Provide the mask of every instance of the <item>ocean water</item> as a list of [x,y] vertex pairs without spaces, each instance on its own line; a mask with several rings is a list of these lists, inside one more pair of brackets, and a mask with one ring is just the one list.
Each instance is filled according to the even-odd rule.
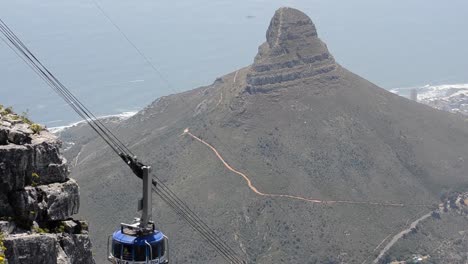
[[[136,111],[161,96],[210,84],[218,77],[251,63],[259,45],[265,40],[265,32],[275,10],[283,5],[298,8],[310,16],[318,28],[319,36],[325,41],[339,63],[356,73],[385,88],[422,86],[426,84],[437,85],[455,83],[468,83],[468,36],[465,32],[468,27],[468,0],[438,1],[416,0],[355,0],[351,1],[333,0],[291,0],[287,1],[267,0],[210,1],[206,0],[192,1],[187,0],[171,1],[137,0],[132,1],[114,0],[96,0],[114,21],[152,62],[170,85],[154,72],[95,6],[92,0],[16,0],[0,2],[0,16],[73,93],[98,116]],[[50,127],[62,126],[79,121],[79,117],[12,52],[0,41],[0,104],[14,107],[17,112],[29,111],[31,118]]]

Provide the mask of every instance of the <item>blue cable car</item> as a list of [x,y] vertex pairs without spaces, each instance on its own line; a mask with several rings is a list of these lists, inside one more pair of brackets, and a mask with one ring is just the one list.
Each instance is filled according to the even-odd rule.
[[168,239],[163,233],[154,229],[154,223],[149,223],[152,225],[152,229],[145,231],[147,232],[142,233],[138,223],[131,225],[121,224],[121,229],[114,232],[112,236],[109,236],[108,243],[108,258],[111,263],[119,264],[128,263],[140,264],[141,263],[156,264],[169,263]]
[[111,263],[118,264],[169,264],[169,259],[168,238],[161,232],[155,229],[155,223],[151,221],[152,213],[152,179],[149,175],[150,167],[136,165],[134,170],[135,174],[143,180],[143,197],[139,202],[138,209],[143,211],[141,218],[136,218],[133,224],[121,224],[120,228],[108,237],[108,259]]

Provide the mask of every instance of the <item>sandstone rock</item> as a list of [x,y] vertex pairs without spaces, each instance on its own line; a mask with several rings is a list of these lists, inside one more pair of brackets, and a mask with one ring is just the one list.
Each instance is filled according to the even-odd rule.
[[16,226],[14,222],[10,221],[0,221],[0,233],[7,234],[8,234],[12,233]]
[[78,213],[79,207],[79,189],[78,185],[75,180],[71,179],[64,183],[55,183],[47,185],[38,186],[37,188],[40,193],[41,191],[41,197],[42,201],[39,205],[41,220],[62,220],[67,218],[74,214]]
[[[51,141],[35,142],[30,145],[15,145],[11,144],[3,146],[0,145],[0,176],[0,190],[6,193],[15,190],[21,190],[26,186],[32,184],[34,179],[35,184],[46,184],[56,182],[63,182],[67,180],[69,174],[65,159],[60,156],[59,151],[59,143],[53,139]],[[32,178],[33,173],[38,175],[37,179]]]
[[[247,75],[247,84],[246,91],[250,93],[267,92],[277,89],[281,82],[283,88],[285,83],[313,77],[319,75],[330,73],[336,69],[336,65],[333,57],[329,52],[326,46],[318,37],[315,26],[309,17],[300,11],[292,8],[281,8],[275,14],[270,23],[267,33],[267,41],[259,47],[259,51],[252,66],[250,71]],[[332,75],[331,79],[337,78]]]
[[3,126],[8,128],[11,127],[12,124],[9,122],[4,120],[0,120],[0,126]]
[[87,221],[80,220],[68,219],[69,220],[61,221],[58,224],[59,231],[62,227],[63,228],[63,232],[61,233],[76,234],[88,234],[88,225]]
[[32,166],[34,171],[39,175],[38,184],[46,184],[56,182],[64,182],[68,177],[68,167],[64,158],[60,156],[59,150],[59,146],[56,142],[54,145],[43,143],[34,147],[33,155],[32,159],[33,159]]
[[15,216],[23,221],[30,222],[34,221],[38,218],[39,214],[39,198],[37,190],[33,187],[27,187],[23,190],[14,192],[10,195],[10,202],[15,210]]
[[21,119],[19,119],[17,115],[13,113],[6,115],[5,120],[6,118],[7,122],[11,123],[12,125],[19,124],[23,122]]
[[33,234],[29,235],[15,235],[7,236],[4,241],[4,244],[6,248],[5,254],[9,264],[24,263],[47,264],[53,264],[57,263],[57,247],[58,241],[56,236],[51,234]]
[[13,210],[10,204],[8,197],[6,193],[0,192],[0,217],[11,216],[13,215]]
[[95,263],[92,256],[91,247],[92,247],[90,239],[87,235],[78,234],[74,235],[70,234],[64,234],[60,236],[60,244],[62,247],[69,260],[69,263],[74,264],[93,264]]
[[7,193],[13,190],[17,190],[21,189],[25,187],[29,175],[29,183],[30,179],[31,166],[30,162],[31,150],[24,146],[6,145],[8,146],[0,146],[0,175],[3,175],[0,178],[0,191],[6,193]]
[[[60,141],[53,135],[47,131],[43,131],[39,134],[34,134],[27,124],[13,114],[2,116],[11,122],[0,121],[0,216],[9,220],[0,222],[0,232],[6,235],[4,240],[6,248],[5,254],[9,264],[22,263],[54,264],[59,263],[67,264],[94,263],[91,252],[91,244],[87,235],[87,224],[82,221],[69,220],[70,215],[78,213],[79,205],[79,189],[76,182],[68,178],[69,173],[66,161],[59,153]],[[56,232],[68,232],[63,234],[37,234],[51,231]],[[60,224],[59,220],[68,219]]]
[[16,124],[13,129],[15,129],[27,135],[28,136],[32,135],[33,134],[35,133],[30,129],[30,125],[23,123],[19,123],[21,124]]
[[77,183],[73,180],[70,180],[64,183],[55,183],[47,185],[43,185],[36,187],[27,187],[23,190],[14,192],[11,195],[10,202],[15,210],[16,217],[28,222],[35,221],[41,222],[53,220],[61,220],[66,219],[72,215],[78,213],[79,205],[79,192]]
[[64,229],[65,233],[74,234],[76,233],[79,228],[79,226],[75,221],[71,220],[66,220],[68,221],[63,221],[62,224],[64,227]]
[[8,144],[8,132],[9,130],[5,127],[0,126],[0,145],[4,145]]
[[73,264],[93,264],[95,263],[92,257],[91,247],[91,243],[88,236],[84,235],[75,235],[67,234],[63,235],[51,234],[20,234],[7,236],[4,241],[6,249],[5,253],[9,264],[23,263],[46,264],[56,264],[60,263]]
[[9,133],[8,134],[8,140],[13,143],[18,145],[22,145],[31,143],[31,138],[25,133],[17,129],[10,129]]
[[57,246],[57,264],[70,264],[70,261],[68,257],[64,251],[63,248],[58,245]]
[[[56,163],[52,163],[50,164],[42,170],[38,170],[38,171],[42,171],[42,173],[44,173],[42,177],[40,175],[37,183],[40,184],[45,184],[55,182],[63,182],[67,179],[69,175],[68,164],[67,164],[65,159],[63,158],[62,162],[57,164]],[[45,173],[43,172],[46,171]]]

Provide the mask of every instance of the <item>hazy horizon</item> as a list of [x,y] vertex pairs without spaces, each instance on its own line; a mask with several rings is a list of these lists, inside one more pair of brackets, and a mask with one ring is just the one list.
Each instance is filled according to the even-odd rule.
[[[226,1],[211,1],[156,2],[147,0],[129,3],[122,1],[100,0],[100,4],[118,25],[152,62],[173,87],[172,89],[154,72],[89,0],[66,2],[55,0],[34,1],[29,0],[0,3],[0,16],[60,79],[87,105],[98,115],[112,114],[139,109],[161,96],[210,84],[218,77],[250,64],[257,52],[257,48],[265,39],[265,32],[276,9],[282,6],[291,6],[301,10],[311,17],[318,29],[319,37],[326,42],[331,52],[341,65],[386,89],[433,84],[468,83],[466,72],[468,61],[467,35],[462,33],[468,26],[468,19],[465,15],[468,5],[465,1],[437,2],[429,4],[425,1],[378,1],[365,0],[349,2],[333,1],[242,1],[234,3]],[[13,106],[18,113],[29,109],[32,118],[49,126],[63,125],[79,119],[21,60],[1,41],[0,55],[2,75],[1,98],[0,103]]]

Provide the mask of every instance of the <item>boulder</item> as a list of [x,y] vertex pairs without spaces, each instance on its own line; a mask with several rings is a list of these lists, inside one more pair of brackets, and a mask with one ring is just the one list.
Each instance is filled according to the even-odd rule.
[[16,217],[24,221],[30,222],[33,221],[43,222],[48,221],[63,220],[68,218],[72,215],[78,213],[79,205],[79,189],[76,181],[71,179],[64,183],[56,183],[34,187],[29,186],[19,191],[13,192],[10,197],[10,202],[15,211]]
[[95,263],[92,256],[90,240],[88,236],[79,234],[75,235],[71,234],[19,234],[7,236],[4,241],[4,244],[6,248],[5,254],[9,264],[23,263],[46,264],[93,264]]
[[60,223],[63,225],[65,233],[74,234],[78,231],[79,227],[79,226],[75,221],[71,220],[67,220]]
[[44,172],[43,177],[39,176],[37,183],[40,184],[44,184],[56,182],[62,182],[66,181],[69,175],[68,164],[67,164],[65,159],[63,157],[61,163],[52,163],[47,165],[43,170],[38,170]]
[[31,159],[32,153],[32,149],[25,146],[18,146],[10,144],[5,146],[0,146],[0,175],[3,175],[0,178],[0,192],[7,193],[13,190],[19,190],[25,187],[27,182],[31,182],[32,163]]
[[0,120],[0,126],[3,126],[8,128],[12,126],[11,122],[6,121],[4,120]]
[[91,249],[92,245],[88,235],[76,234],[63,234],[59,236],[60,241],[60,245],[62,246],[64,252],[68,258],[70,264],[94,264],[95,262],[92,256]]
[[36,187],[41,194],[41,201],[39,205],[40,214],[41,218],[40,221],[47,220],[47,221],[54,220],[61,220],[66,219],[72,215],[78,213],[79,207],[79,189],[78,185],[75,180],[71,179],[64,183],[55,183],[47,185],[43,185]]
[[35,133],[30,129],[30,125],[23,123],[22,123],[20,124],[15,125],[13,129],[15,129],[25,134],[29,137],[33,134]]
[[31,142],[31,137],[26,133],[20,130],[16,129],[10,129],[10,130],[8,134],[8,139],[11,143],[19,145],[30,144]]
[[15,217],[23,222],[29,223],[36,220],[39,215],[39,200],[43,197],[39,197],[37,190],[33,187],[27,187],[23,190],[14,192],[10,195],[10,202],[13,208],[15,213]]
[[[34,185],[47,184],[55,182],[65,182],[68,178],[69,173],[66,161],[59,153],[59,142],[43,142],[35,143],[28,145],[16,145],[12,144],[0,146],[0,176],[0,190],[6,193],[15,190],[20,190],[29,185]],[[33,180],[33,172],[36,176]]]
[[16,227],[15,223],[11,221],[0,221],[0,233],[7,234],[9,234],[13,232],[13,231]]
[[57,264],[57,251],[58,241],[56,236],[52,234],[22,234],[20,235],[11,235],[6,237],[4,241],[4,245],[6,248],[5,254],[10,264],[20,263],[50,264]]
[[57,264],[70,264],[70,261],[68,257],[64,251],[63,248],[58,245],[57,246]]

